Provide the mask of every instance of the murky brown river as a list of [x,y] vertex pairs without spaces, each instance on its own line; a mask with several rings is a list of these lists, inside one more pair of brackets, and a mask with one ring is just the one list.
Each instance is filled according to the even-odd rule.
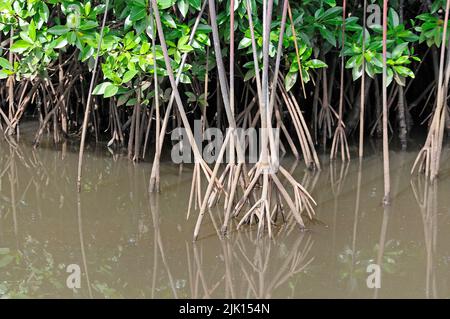
[[[249,228],[232,232],[226,240],[219,240],[215,229],[221,225],[220,215],[213,209],[205,220],[199,241],[192,243],[192,235],[196,216],[186,221],[192,166],[179,167],[170,163],[161,164],[161,194],[150,198],[146,190],[151,166],[147,163],[134,165],[124,158],[111,155],[104,147],[89,151],[85,159],[83,192],[78,196],[76,190],[77,153],[69,148],[66,152],[45,146],[35,150],[25,142],[15,149],[0,139],[0,297],[9,298],[26,297],[105,298],[269,298],[373,298],[418,298],[450,298],[450,165],[448,150],[443,155],[442,173],[438,182],[431,184],[410,176],[409,172],[417,152],[391,152],[393,203],[388,211],[382,208],[383,184],[381,154],[369,155],[361,164],[355,159],[346,167],[337,162],[333,168],[325,160],[323,172],[314,176],[306,172],[302,164],[287,160],[285,165],[294,170],[294,176],[304,184],[318,202],[316,220],[308,225],[309,231],[301,232],[292,224],[283,227],[272,241],[267,238],[258,241],[255,229]],[[381,265],[381,289],[369,289],[366,283],[369,264]],[[81,269],[81,288],[74,290],[67,288],[67,267],[73,263]]]

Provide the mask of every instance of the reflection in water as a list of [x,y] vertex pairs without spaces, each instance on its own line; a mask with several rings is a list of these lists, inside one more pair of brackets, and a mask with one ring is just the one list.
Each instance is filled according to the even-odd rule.
[[[282,232],[276,242],[267,238],[258,239],[254,232],[239,232],[229,240],[222,240],[220,253],[218,257],[222,263],[209,281],[204,273],[210,273],[210,264],[204,262],[203,253],[206,242],[195,243],[191,244],[193,252],[193,261],[191,261],[191,250],[187,247],[189,271],[189,282],[191,286],[191,298],[209,298],[213,297],[234,298],[251,298],[262,299],[274,297],[272,293],[287,283],[294,288],[301,277],[300,274],[305,271],[314,259],[311,255],[311,249],[314,243],[309,234],[301,234],[293,241],[291,246],[283,245],[284,240],[290,243],[287,232]],[[284,297],[295,297],[289,294]],[[200,285],[202,289],[200,293],[199,289]]]
[[355,282],[355,265],[357,261],[355,253],[357,248],[357,241],[356,243],[357,236],[358,222],[360,210],[361,189],[362,175],[362,160],[360,157],[358,164],[357,182],[357,186],[355,202],[354,216],[352,236],[352,244],[351,249],[352,253],[351,258],[350,281],[350,291],[354,291],[356,285]]
[[[380,266],[382,270],[383,269],[384,263],[384,257],[386,241],[387,228],[389,219],[390,211],[390,206],[386,205],[383,208],[383,216],[381,226],[380,237],[379,242],[377,248],[378,252],[377,253],[376,264]],[[374,298],[378,298],[379,293],[379,289],[382,289],[381,288],[374,288]]]
[[432,181],[419,177],[412,181],[411,184],[417,203],[420,208],[420,212],[422,217],[424,230],[424,236],[426,251],[426,281],[425,292],[427,298],[438,298],[436,283],[435,262],[436,247],[437,241],[438,219],[438,203],[437,199],[438,193],[436,180]]
[[[175,286],[174,280],[172,275],[165,255],[164,248],[160,232],[159,207],[159,198],[153,194],[150,194],[149,197],[150,209],[153,223],[154,237],[154,245],[155,249],[153,259],[154,257],[153,284],[155,288],[156,272],[158,264],[158,254],[160,255],[166,272],[169,279],[170,286],[173,294],[173,298],[178,298],[177,292]],[[154,290],[156,289],[152,289],[152,297],[154,297]]]
[[[332,238],[331,255],[333,256],[336,250],[336,242],[337,230],[337,220],[339,208],[339,201],[342,190],[345,185],[345,182],[348,174],[348,170],[350,163],[346,161],[331,161],[330,164],[329,174],[330,176],[330,186],[333,196],[333,207]],[[333,267],[336,268],[336,260],[337,259],[333,258]]]
[[[449,295],[448,267],[450,263],[449,196],[441,196],[438,204],[438,192],[450,194],[450,186],[447,166],[438,181],[432,184],[416,178],[411,182],[409,172],[415,153],[392,153],[393,202],[389,210],[383,209],[381,202],[383,185],[381,156],[376,155],[348,164],[332,163],[320,173],[313,174],[305,169],[302,163],[287,163],[292,173],[311,192],[318,203],[315,219],[307,225],[308,231],[301,232],[292,220],[278,229],[274,240],[257,238],[257,229],[253,226],[230,232],[227,239],[218,237],[222,223],[221,205],[208,211],[210,217],[205,224],[205,238],[195,243],[190,242],[194,224],[186,219],[193,166],[185,165],[182,171],[175,165],[162,163],[161,169],[163,193],[148,195],[147,188],[150,167],[146,163],[135,165],[121,157],[102,150],[90,149],[86,155],[86,172],[83,192],[79,195],[75,192],[77,156],[69,142],[61,151],[43,148],[35,150],[27,145],[9,144],[2,140],[0,144],[0,297],[133,298],[259,298],[360,297],[436,297]],[[380,263],[382,270],[382,281],[380,290],[367,289],[367,264]],[[82,272],[81,288],[73,290],[66,287],[67,267],[70,263],[79,265]]]
[[[89,294],[89,297],[92,298],[91,281],[90,283],[89,276],[89,272],[86,257],[84,240],[83,229],[81,201],[81,194],[77,192],[77,213],[78,229],[80,241],[81,254],[83,263],[85,278],[86,276],[86,282]],[[63,153],[64,155],[64,150]]]

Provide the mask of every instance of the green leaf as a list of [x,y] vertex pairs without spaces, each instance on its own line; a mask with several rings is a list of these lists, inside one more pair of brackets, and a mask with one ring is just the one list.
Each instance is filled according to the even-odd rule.
[[396,60],[395,63],[395,64],[400,65],[404,64],[408,64],[410,63],[409,58],[409,56],[402,56]]
[[369,28],[378,33],[382,33],[383,29],[382,30],[382,25],[378,24],[374,24],[370,26],[369,27]]
[[147,2],[149,1],[145,0],[131,0],[131,4],[137,6],[141,7],[145,7]]
[[251,40],[252,39],[244,37],[246,38],[243,38],[240,42],[238,46],[238,50],[246,48],[250,46],[251,44]]
[[145,54],[149,51],[150,47],[150,43],[148,42],[143,42],[139,53],[141,54]]
[[201,0],[188,0],[190,5],[191,6],[197,10],[198,12],[201,8]]
[[185,74],[181,74],[180,77],[180,82],[185,84],[189,84],[191,83],[191,79],[186,75]]
[[333,7],[327,10],[320,16],[320,20],[327,20],[335,17],[341,13],[342,11],[342,7]]
[[132,80],[134,77],[138,72],[137,70],[130,70],[126,72],[123,77],[122,82],[122,83],[126,83]]
[[348,69],[353,68],[356,66],[357,66],[361,65],[362,61],[362,55],[356,55],[347,60],[345,67]]
[[370,76],[368,77],[374,78],[376,73],[375,67],[370,63],[367,63],[365,64],[366,68],[366,73]]
[[175,2],[174,0],[157,0],[158,7],[163,10],[168,8],[172,6]]
[[8,74],[6,71],[7,70],[0,70],[0,79],[4,79],[8,78],[9,75]]
[[73,43],[74,45],[77,39],[76,32],[74,31],[72,31],[68,33],[66,37],[67,37],[68,42],[73,45]]
[[328,42],[333,46],[335,47],[336,45],[336,40],[334,34],[330,31],[324,27],[319,29],[320,33],[324,39]]
[[185,95],[188,96],[188,100],[187,101],[191,103],[196,102],[197,100],[197,94],[196,96],[193,92],[189,92],[187,91],[186,90]]
[[408,47],[408,43],[406,42],[404,43],[402,43],[396,46],[392,52],[392,59],[398,59],[403,53],[407,48]]
[[5,69],[12,70],[13,70],[13,67],[12,66],[7,59],[0,57],[0,66]]
[[85,9],[85,14],[88,15],[89,15],[89,14],[91,10],[91,4],[92,3],[88,2],[85,4],[84,11]]
[[431,13],[435,13],[440,9],[442,4],[441,1],[434,1],[431,6]]
[[10,249],[8,248],[0,248],[0,255],[2,255],[9,254],[10,253]]
[[182,14],[183,18],[185,18],[188,12],[189,6],[189,2],[186,0],[178,0],[177,4],[181,14]]
[[291,72],[287,74],[285,78],[285,87],[287,91],[290,91],[297,81],[298,76],[298,72],[292,73]]
[[386,87],[390,87],[388,86],[392,83],[394,74],[393,70],[390,68],[388,68],[387,71],[387,83]]
[[47,22],[49,17],[49,9],[45,2],[42,1],[40,4],[40,7],[38,11],[39,13],[40,18],[45,22]]
[[33,42],[36,40],[36,27],[34,21],[35,20],[31,20],[31,21],[28,28],[28,34],[30,38]]
[[17,15],[21,17],[22,15],[22,9],[21,5],[19,1],[14,1],[13,6],[14,10]]
[[122,96],[121,94],[117,100],[117,106],[119,106],[123,105],[127,102],[130,97],[130,94],[123,94]]
[[103,13],[104,13],[105,9],[106,9],[106,5],[104,4],[100,4],[96,6],[93,11],[95,15],[97,15]]
[[28,42],[23,40],[16,40],[18,41],[14,42],[11,48],[11,51],[17,53],[22,53],[27,50],[33,45]]
[[327,64],[324,62],[320,60],[316,59],[311,59],[313,60],[307,61],[306,66],[312,68],[323,68],[327,67]]
[[245,82],[250,80],[251,79],[255,77],[255,69],[253,68],[254,69],[249,69],[246,73],[244,77],[244,80]]
[[83,62],[90,58],[94,53],[94,48],[92,46],[88,45],[87,45],[82,49],[81,53],[81,57],[80,57],[82,62]]
[[402,66],[395,66],[393,67],[396,72],[397,73],[402,76],[407,77],[415,78],[415,76],[414,72],[410,69],[406,67]]
[[106,88],[113,84],[110,82],[104,82],[99,84],[98,84],[93,91],[92,95],[103,95],[105,92]]
[[135,105],[137,100],[136,98],[131,98],[133,99],[129,99],[126,103],[126,106],[133,106]]
[[107,98],[114,96],[118,91],[119,89],[119,87],[113,84],[110,84],[105,88],[104,97]]
[[405,77],[401,76],[397,73],[394,74],[394,79],[397,83],[399,85],[404,87],[406,85],[406,81]]
[[180,37],[178,41],[177,46],[179,48],[184,45],[186,45],[189,41],[189,37],[187,36],[184,36]]
[[176,24],[172,16],[166,13],[162,16],[162,19],[163,23],[174,29],[176,29]]
[[192,51],[193,50],[192,46],[188,45],[180,45],[182,46],[178,46],[178,49],[183,53],[188,53]]
[[134,22],[138,21],[142,19],[146,16],[146,7],[135,6],[131,8],[130,19],[133,23]]
[[383,68],[383,61],[382,63],[383,58],[381,54],[377,53],[372,59],[370,62],[372,64],[380,68]]
[[363,66],[357,66],[359,67],[354,67],[352,70],[352,75],[353,81],[355,81],[361,77],[363,72],[362,67]]
[[33,45],[35,41],[34,41],[29,37],[28,33],[23,31],[24,32],[20,32],[19,34],[21,39],[22,39]]
[[398,26],[400,22],[399,16],[396,11],[392,8],[389,9],[388,17],[388,21],[390,25],[390,26],[394,27],[394,28]]
[[99,24],[95,21],[89,20],[85,22],[83,21],[82,21],[79,27],[79,29],[85,31],[85,30],[89,30],[97,27],[98,25]]
[[59,49],[65,47],[68,43],[66,36],[61,36],[55,40],[52,44],[56,45],[54,47],[54,48]]
[[65,25],[57,25],[48,29],[48,33],[55,35],[62,35],[68,33],[70,29]]
[[197,31],[197,32],[202,33],[210,33],[212,30],[212,28],[208,25],[200,23],[198,26]]

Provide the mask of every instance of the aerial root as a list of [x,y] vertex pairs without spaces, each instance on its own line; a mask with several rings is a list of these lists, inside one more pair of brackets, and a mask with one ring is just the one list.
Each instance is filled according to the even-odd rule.
[[244,215],[240,220],[237,227],[238,229],[244,224],[251,224],[256,220],[258,223],[258,235],[262,235],[264,227],[267,227],[269,238],[273,235],[272,227],[275,223],[280,213],[284,221],[286,221],[285,210],[282,200],[286,203],[299,226],[304,229],[305,224],[301,214],[306,210],[308,217],[312,219],[314,212],[313,206],[317,204],[312,197],[302,185],[296,181],[288,171],[282,167],[279,168],[279,172],[285,179],[290,187],[292,187],[293,195],[292,197],[275,172],[269,172],[269,170],[261,167],[263,165],[259,164],[253,169],[254,175],[248,187],[243,196],[234,209],[233,216],[237,217],[241,211],[250,194],[254,191],[258,182],[262,179],[261,192],[261,197]]
[[438,137],[437,135],[438,133],[436,127],[432,125],[430,129],[429,135],[424,146],[419,153],[415,161],[411,170],[412,175],[416,170],[418,174],[423,172],[426,177],[432,180],[437,176],[439,168],[439,148],[442,144],[442,138],[440,143],[437,141]]
[[338,124],[338,125],[335,132],[332,145],[330,158],[333,160],[337,158],[338,152],[340,151],[342,161],[349,161],[350,159],[350,155],[349,148],[346,136],[344,127],[342,124]]

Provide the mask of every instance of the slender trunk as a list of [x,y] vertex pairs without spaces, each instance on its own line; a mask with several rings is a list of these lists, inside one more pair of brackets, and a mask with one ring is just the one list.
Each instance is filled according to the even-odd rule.
[[131,161],[132,158],[133,152],[133,145],[135,136],[134,131],[135,131],[136,119],[136,115],[137,111],[138,103],[140,103],[139,99],[139,95],[138,97],[134,106],[133,105],[133,110],[131,118],[131,123],[129,133],[128,145],[127,150],[128,157]]
[[[155,58],[153,65],[154,77],[154,87],[155,95],[154,99],[156,115],[156,130],[155,134],[156,138],[155,145],[156,143],[154,162],[153,164],[150,178],[149,189],[150,192],[160,192],[160,173],[160,152],[161,150],[159,146],[160,144],[160,116],[159,93],[159,87],[157,71],[157,63]],[[156,35],[152,27],[152,35],[153,33],[152,42],[152,51],[154,56],[156,56],[156,46],[155,41]],[[153,16],[151,6],[150,9],[150,15],[152,19],[152,26],[153,24]],[[151,118],[148,120],[151,121]]]
[[[163,145],[170,114],[172,113],[172,108],[175,98],[175,93],[176,92],[172,91],[168,105],[166,109],[163,121],[160,129],[157,129],[159,135],[157,139],[156,148],[155,154],[152,166],[152,171],[150,179],[150,185],[149,190],[160,191],[159,183],[160,157]],[[191,34],[189,39],[188,44],[191,45],[200,22],[202,16],[206,6],[208,0],[204,0],[202,7],[192,28]],[[175,80],[176,86],[178,86],[181,76],[187,57],[188,53],[184,53],[182,57],[180,67]],[[155,41],[152,41],[154,48],[155,46]],[[150,5],[150,13],[152,11]],[[157,117],[157,121],[159,121],[159,117]],[[153,29],[152,32],[156,32]],[[149,122],[149,124],[151,120],[151,116]],[[154,52],[154,57],[156,54]],[[154,16],[150,14],[152,17]],[[154,37],[156,37],[156,33]],[[159,95],[155,95],[156,97]]]
[[[8,78],[8,93],[9,111],[8,116],[9,114],[9,122],[11,123],[13,119],[14,109],[14,75],[10,75]],[[10,48],[13,46],[14,42],[13,38],[14,36],[14,31],[15,30],[11,29],[10,34]],[[10,49],[9,56],[9,61],[10,65],[13,65],[13,53]],[[14,134],[11,128],[9,128],[8,133],[10,135]]]
[[293,35],[294,43],[299,72],[302,89],[305,99],[306,97],[306,92],[303,79],[302,68],[297,41],[297,36],[296,34],[294,22],[291,9],[288,1],[288,12],[291,24],[291,30]]
[[78,164],[77,187],[78,192],[82,191],[81,190],[81,186],[82,170],[84,150],[89,116],[91,104],[92,95],[92,91],[93,91],[96,78],[96,72],[99,59],[100,48],[101,46],[108,11],[109,7],[109,0],[106,0],[105,9],[100,34],[100,40],[97,47],[96,56],[93,69],[86,106],[83,123],[82,130],[79,155]]
[[384,178],[384,197],[383,201],[386,206],[390,203],[390,172],[389,157],[388,134],[388,115],[387,92],[387,24],[388,0],[384,0],[383,3],[383,85],[382,89],[383,109],[383,156]]
[[338,152],[341,152],[341,161],[350,160],[350,154],[345,131],[343,121],[344,93],[345,95],[344,75],[345,77],[345,58],[344,54],[345,44],[346,17],[346,16],[346,0],[343,1],[342,26],[341,63],[340,78],[340,91],[339,102],[338,123],[335,132],[331,149],[330,159],[336,159]]
[[[65,101],[61,104],[60,108],[61,110],[61,125],[62,131],[66,136],[68,133],[67,112],[67,107]],[[63,66],[60,66],[59,70],[59,79],[60,85],[63,85],[64,79],[64,71],[62,67]],[[62,55],[59,56],[59,61],[60,65],[62,64]]]
[[[407,132],[408,132],[406,116],[407,107],[406,106],[405,89],[400,85],[398,88],[398,95],[397,114],[397,118],[399,126],[399,137],[402,149],[402,150],[406,150],[407,146]],[[404,17],[404,9],[403,11],[404,1],[400,0],[399,3],[399,11],[400,23],[403,23]]]
[[135,106],[137,107],[135,121],[135,132],[131,132],[135,134],[134,142],[134,150],[133,161],[139,161],[139,152],[141,144],[140,131],[141,131],[140,126],[141,128],[141,107],[142,109],[141,102],[141,88],[139,87],[137,91],[138,95],[137,101],[138,101],[137,105]]
[[366,40],[367,6],[367,0],[364,0],[363,9],[364,10],[363,17],[363,35],[362,42],[363,40],[362,49],[363,52],[362,67],[361,88],[360,93],[360,117],[359,124],[360,122],[359,139],[359,158],[363,158],[364,148],[364,127],[365,105],[365,100],[366,96],[365,87],[365,60]]
[[194,154],[196,163],[200,163],[205,174],[209,173],[207,168],[201,156],[198,146],[196,142],[190,125],[187,117],[181,97],[179,93],[176,81],[173,72],[165,38],[159,11],[156,0],[151,0],[153,10],[156,23],[156,27],[161,46],[163,53],[164,60],[173,93],[180,117],[182,121],[185,128],[188,139]]
[[382,99],[380,99],[380,91],[379,78],[375,78],[375,115],[376,137],[381,139],[383,130],[382,127],[382,121],[377,120],[382,117]]
[[407,145],[407,130],[405,104],[404,88],[401,86],[399,86],[398,98],[397,111],[397,118],[399,126],[399,137],[401,144],[402,149],[406,151]]

